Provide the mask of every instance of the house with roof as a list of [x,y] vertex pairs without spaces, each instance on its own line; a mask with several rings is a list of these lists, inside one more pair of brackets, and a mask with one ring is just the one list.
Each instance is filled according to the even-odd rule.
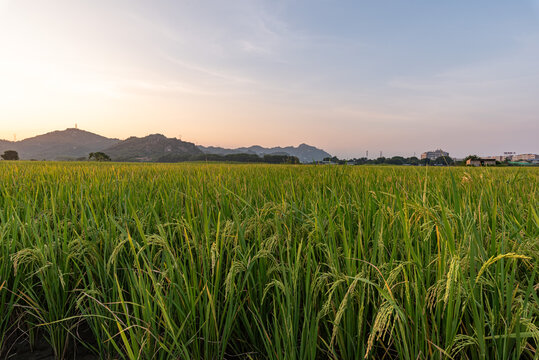
[[477,159],[468,159],[466,162],[466,166],[476,166],[474,167],[483,166],[495,166],[496,164],[496,159],[490,158],[479,158]]

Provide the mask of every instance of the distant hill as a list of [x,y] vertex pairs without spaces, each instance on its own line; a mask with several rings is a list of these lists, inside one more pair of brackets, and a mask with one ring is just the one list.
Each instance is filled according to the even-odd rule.
[[0,140],[0,152],[2,153],[6,150],[14,150],[18,152],[21,159],[54,160],[70,160],[85,157],[91,152],[95,152],[111,146],[119,142],[121,140],[107,138],[90,132],[74,128],[69,128],[62,131],[56,131],[15,142]]
[[140,138],[136,137],[131,137],[112,146],[101,150],[112,158],[113,161],[151,162],[158,161],[169,161],[186,159],[193,155],[199,155],[203,153],[193,143],[181,141],[175,138],[168,138],[160,134],[155,134]]
[[0,150],[1,148],[2,152],[6,150],[10,150],[9,147],[12,146],[13,142],[6,140],[0,139]]
[[103,152],[110,156],[113,161],[158,162],[172,162],[192,160],[205,154],[229,155],[240,154],[250,154],[262,157],[266,155],[287,155],[297,157],[301,163],[309,163],[315,161],[319,161],[332,156],[323,150],[306,144],[296,146],[265,148],[258,145],[233,149],[217,147],[208,147],[200,146],[174,138],[168,138],[160,134],[155,134],[144,137],[133,137],[123,140],[104,137],[93,133],[75,128],[70,128],[61,131],[55,131],[19,141],[0,140],[0,154],[7,150],[14,150],[18,152],[20,159],[25,160],[35,159],[40,160],[68,160],[87,159],[90,152]]
[[302,144],[297,147],[290,146],[286,147],[281,147],[265,148],[257,145],[249,147],[244,147],[233,149],[229,149],[210,146],[211,147],[197,146],[201,151],[207,154],[216,154],[223,155],[244,153],[249,154],[255,154],[262,156],[266,154],[277,155],[288,155],[295,156],[303,163],[309,163],[315,161],[320,161],[327,157],[331,157],[331,155],[323,150],[306,144]]

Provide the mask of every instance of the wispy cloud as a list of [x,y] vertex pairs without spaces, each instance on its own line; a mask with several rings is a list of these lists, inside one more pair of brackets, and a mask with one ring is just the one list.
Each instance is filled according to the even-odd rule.
[[221,70],[203,66],[192,63],[187,62],[169,55],[163,55],[163,58],[170,62],[183,68],[189,70],[193,71],[216,78],[232,82],[239,83],[253,83],[254,81],[246,77],[241,76],[229,73]]
[[272,53],[272,51],[268,48],[256,44],[250,41],[246,40],[241,40],[240,39],[239,44],[243,51],[250,54],[259,55],[268,55]]
[[190,84],[172,81],[166,82],[153,82],[141,80],[127,80],[120,85],[120,88],[124,91],[131,94],[147,94],[159,96],[159,95],[174,94],[184,94],[210,96],[215,95],[217,93],[203,90],[199,87]]

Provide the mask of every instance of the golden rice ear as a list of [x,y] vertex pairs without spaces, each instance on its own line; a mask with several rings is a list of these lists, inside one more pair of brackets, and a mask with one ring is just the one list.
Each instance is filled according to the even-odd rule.
[[456,291],[454,290],[457,286],[458,278],[459,274],[460,260],[458,257],[452,257],[449,267],[449,270],[447,274],[447,278],[445,286],[445,293],[443,298],[444,306],[444,310],[447,305],[450,295]]
[[490,257],[482,266],[479,271],[475,280],[476,284],[478,282],[482,275],[488,268],[491,265],[502,259],[523,259],[528,260],[532,259],[529,256],[521,255],[513,253],[508,253],[506,254],[502,254],[495,256]]
[[455,358],[459,353],[467,348],[472,346],[477,347],[479,344],[477,340],[473,335],[459,334],[455,336],[455,338],[452,346],[450,351],[450,355]]
[[384,337],[393,325],[394,319],[394,306],[387,301],[386,301],[381,304],[379,309],[377,313],[369,336],[367,344],[367,348],[365,358],[369,358],[368,357],[374,345],[375,341],[377,341]]
[[343,315],[353,295],[353,293],[360,279],[356,278],[352,282],[348,288],[340,304],[334,319],[333,324],[333,329],[331,338],[330,343],[330,347],[332,347]]

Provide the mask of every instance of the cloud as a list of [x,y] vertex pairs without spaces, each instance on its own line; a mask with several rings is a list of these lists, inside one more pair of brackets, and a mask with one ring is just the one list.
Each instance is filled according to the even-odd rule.
[[236,83],[253,83],[254,81],[246,77],[240,76],[224,71],[191,63],[169,55],[163,55],[163,58],[170,62],[180,66],[185,69],[191,70],[196,72],[216,78]]
[[189,84],[174,81],[162,82],[161,83],[142,80],[127,80],[120,86],[124,91],[133,94],[148,94],[152,95],[181,94],[199,95],[206,96],[216,95],[216,92],[210,92]]
[[255,55],[268,55],[272,53],[271,50],[265,47],[258,45],[255,44],[247,40],[241,40],[240,39],[239,44],[242,50],[247,53]]

